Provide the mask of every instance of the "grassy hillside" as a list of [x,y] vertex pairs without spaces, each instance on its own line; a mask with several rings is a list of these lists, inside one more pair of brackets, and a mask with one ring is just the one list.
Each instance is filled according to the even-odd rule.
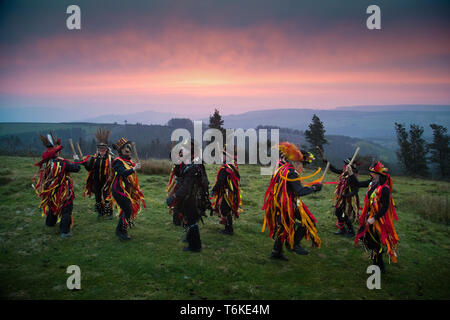
[[[93,211],[94,200],[83,198],[81,192],[86,173],[84,169],[78,174],[74,174],[76,196],[73,213],[75,221],[72,238],[63,240],[58,236],[58,228],[46,228],[38,208],[38,201],[31,187],[31,177],[37,169],[31,165],[39,159],[1,156],[0,176],[0,298],[7,299],[418,299],[448,299],[450,295],[450,248],[448,214],[449,183],[394,177],[395,199],[398,208],[399,220],[396,226],[400,239],[399,248],[399,264],[387,266],[387,273],[381,277],[381,290],[368,290],[366,269],[370,262],[361,247],[354,247],[352,240],[333,235],[336,220],[332,215],[331,201],[334,186],[328,184],[320,193],[304,197],[305,202],[318,219],[318,230],[323,242],[322,249],[310,249],[310,242],[302,242],[311,253],[305,257],[286,252],[290,262],[274,261],[269,258],[273,242],[261,229],[263,220],[262,203],[269,177],[259,175],[259,168],[255,166],[241,166],[244,212],[235,224],[235,235],[231,237],[218,233],[223,228],[216,217],[208,217],[200,227],[203,249],[201,253],[182,253],[184,233],[180,227],[173,226],[165,204],[165,188],[168,176],[140,174],[140,181],[149,207],[138,217],[136,227],[130,231],[132,241],[122,242],[113,233],[118,220],[98,220]],[[431,197],[447,201],[437,214],[444,217],[441,223],[434,222],[433,213],[425,218],[417,209],[418,203],[427,203]],[[81,267],[81,291],[71,291],[66,288],[66,268],[73,264]],[[211,185],[215,178],[217,166],[207,166]],[[327,181],[337,179],[336,175],[329,174]],[[420,196],[424,201],[412,202]]]

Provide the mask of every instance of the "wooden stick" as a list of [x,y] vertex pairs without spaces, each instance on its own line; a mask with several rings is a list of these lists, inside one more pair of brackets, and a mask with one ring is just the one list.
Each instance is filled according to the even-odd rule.
[[73,142],[71,138],[69,138],[69,142],[72,150],[73,152],[74,157],[76,154],[77,156],[77,154],[74,147]]
[[324,179],[330,166],[330,162],[327,162],[327,164],[324,172],[322,177],[320,181],[322,182]]
[[357,147],[357,148],[349,164],[351,166],[353,163],[360,149],[360,147]]
[[76,146],[77,144],[77,148],[79,152],[81,158],[83,158],[83,154],[80,147],[79,143],[77,141]]
[[136,158],[137,162],[140,162],[137,152],[136,145],[134,142],[132,144],[134,153]]

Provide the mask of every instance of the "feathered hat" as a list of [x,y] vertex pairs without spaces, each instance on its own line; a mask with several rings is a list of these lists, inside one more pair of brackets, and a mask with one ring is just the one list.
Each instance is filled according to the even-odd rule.
[[313,154],[300,149],[300,145],[298,147],[293,144],[289,142],[282,142],[278,144],[278,149],[281,157],[282,156],[283,156],[288,160],[297,162],[310,163],[315,159],[313,155]]
[[41,157],[42,157],[41,161],[35,164],[35,165],[40,166],[45,162],[55,157],[56,153],[60,151],[64,147],[61,145],[61,141],[60,139],[55,137],[55,135],[51,132],[45,136],[39,134],[41,140],[43,144],[47,149],[43,152]]
[[98,128],[96,134],[95,132],[95,136],[98,142],[97,145],[97,147],[108,147],[108,141],[110,133],[110,131],[102,128]]
[[52,131],[50,131],[50,133],[45,136],[39,134],[41,140],[43,144],[46,148],[51,148],[62,145],[61,144],[61,140],[54,135]]
[[384,167],[384,165],[380,162],[378,161],[369,168],[369,171],[375,173],[385,176],[389,176],[388,172],[388,168]]
[[129,144],[133,143],[132,142],[123,137],[121,138],[114,144],[113,143],[113,148],[118,151],[120,151],[125,145]]
[[370,172],[378,174],[382,176],[386,179],[383,185],[387,185],[392,193],[393,189],[393,181],[392,177],[388,174],[388,168],[384,167],[384,165],[380,162],[379,161],[377,162],[369,168],[369,170]]

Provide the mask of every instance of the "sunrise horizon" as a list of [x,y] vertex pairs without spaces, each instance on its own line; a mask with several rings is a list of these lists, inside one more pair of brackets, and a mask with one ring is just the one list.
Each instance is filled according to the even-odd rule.
[[331,109],[344,106],[385,105],[450,105],[449,22],[444,11],[449,5],[438,1],[431,7],[425,1],[397,2],[381,1],[381,30],[369,30],[366,25],[368,3],[352,1],[341,4],[325,1],[319,5],[296,1],[199,2],[195,1],[136,1],[131,4],[100,1],[77,1],[81,13],[80,30],[69,30],[66,25],[68,1],[55,2],[26,3],[19,1],[2,3],[0,17],[0,108],[37,108],[49,108],[76,113],[80,119],[104,115],[137,113],[149,110],[184,115],[205,116],[218,107],[223,115],[238,114],[249,111],[288,108]]

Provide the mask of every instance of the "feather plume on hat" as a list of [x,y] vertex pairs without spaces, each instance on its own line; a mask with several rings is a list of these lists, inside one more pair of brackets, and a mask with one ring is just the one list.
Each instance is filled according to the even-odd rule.
[[50,148],[61,145],[61,140],[54,135],[52,131],[50,131],[50,133],[45,136],[39,134],[41,140],[43,144],[46,148]]
[[43,159],[34,165],[39,166],[40,166],[45,162],[55,157],[58,152],[63,149],[60,139],[55,137],[55,135],[51,132],[46,136],[42,136],[44,135],[39,134],[41,140],[43,144],[47,149],[43,153],[41,157]]
[[304,159],[302,152],[293,144],[289,142],[280,142],[278,146],[279,151],[281,155],[285,157],[286,159],[291,161],[302,162]]
[[97,146],[108,146],[108,141],[110,133],[110,131],[102,128],[98,128],[96,134],[95,132],[95,136],[97,140],[98,141]]
[[382,163],[378,161],[369,168],[369,171],[375,173],[386,176],[388,176],[388,170]]

